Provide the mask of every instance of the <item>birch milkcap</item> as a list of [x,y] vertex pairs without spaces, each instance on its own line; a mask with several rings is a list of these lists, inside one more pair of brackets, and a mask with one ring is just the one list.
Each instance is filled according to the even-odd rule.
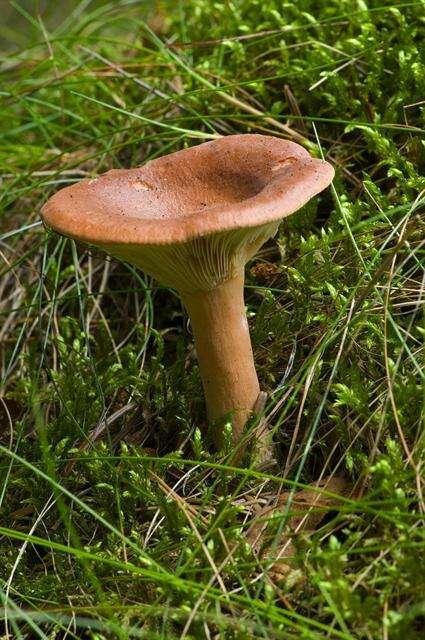
[[245,134],[224,137],[155,159],[140,168],[125,170],[111,170],[97,178],[85,180],[61,190],[48,200],[42,210],[42,216],[47,226],[62,234],[97,246],[133,264],[179,292],[191,318],[210,420],[215,420],[233,411],[233,430],[235,442],[239,439],[248,416],[254,405],[259,391],[243,304],[244,265],[268,238],[274,235],[281,219],[294,213],[332,182],[334,171],[327,162],[312,158],[304,148],[292,142],[269,136]]

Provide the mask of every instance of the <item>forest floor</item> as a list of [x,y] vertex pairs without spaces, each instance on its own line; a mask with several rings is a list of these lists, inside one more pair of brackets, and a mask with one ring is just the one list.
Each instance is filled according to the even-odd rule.
[[[425,151],[423,138],[425,86],[425,2],[385,3],[381,0],[260,0],[155,2],[70,0],[59,3],[7,2],[0,27],[0,571],[1,589],[0,638],[5,639],[190,639],[420,640],[425,625],[424,430]],[[336,167],[334,184],[287,222],[246,267],[246,303],[260,385],[269,394],[263,417],[273,432],[276,466],[260,470],[253,455],[238,469],[229,463],[229,446],[215,452],[208,437],[201,383],[186,313],[175,294],[129,265],[45,230],[38,215],[44,202],[59,188],[113,168],[138,166],[149,159],[207,140],[212,136],[249,132],[293,138]]]

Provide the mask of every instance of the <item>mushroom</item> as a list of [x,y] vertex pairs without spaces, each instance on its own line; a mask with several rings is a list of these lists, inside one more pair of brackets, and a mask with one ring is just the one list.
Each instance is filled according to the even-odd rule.
[[234,445],[239,444],[247,421],[254,408],[260,389],[255,368],[243,296],[245,264],[269,238],[275,234],[281,219],[297,211],[331,182],[334,172],[327,162],[312,158],[304,148],[290,141],[270,136],[245,134],[227,136],[152,160],[142,167],[128,170],[111,170],[95,179],[87,179],[59,191],[48,200],[42,210],[42,216],[47,226],[64,235],[96,246],[138,267],[178,292],[189,314],[206,400],[208,420],[217,426],[214,432],[217,446],[222,444],[224,418],[231,418]]

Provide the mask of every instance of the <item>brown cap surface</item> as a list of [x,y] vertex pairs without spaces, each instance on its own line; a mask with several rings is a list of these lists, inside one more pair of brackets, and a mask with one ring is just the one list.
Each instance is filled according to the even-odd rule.
[[111,170],[97,178],[84,180],[61,190],[48,200],[42,210],[42,217],[47,225],[60,233],[89,243],[105,245],[122,244],[161,245],[185,242],[222,231],[254,227],[285,217],[296,211],[331,182],[334,174],[333,168],[327,162],[312,158],[304,148],[292,142],[275,137],[251,134],[228,136],[155,159],[140,168],[125,170]]

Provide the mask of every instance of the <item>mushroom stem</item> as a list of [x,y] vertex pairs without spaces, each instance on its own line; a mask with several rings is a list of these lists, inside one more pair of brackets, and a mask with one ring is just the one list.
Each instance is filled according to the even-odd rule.
[[[182,293],[182,298],[190,317],[201,375],[205,393],[208,417],[211,422],[221,421],[227,414],[231,417],[233,430],[233,444],[240,440],[247,420],[255,405],[260,389],[255,367],[244,303],[244,274],[242,270],[238,275],[220,284],[212,290],[189,293]],[[217,446],[221,446],[223,438],[222,428],[214,431]]]

